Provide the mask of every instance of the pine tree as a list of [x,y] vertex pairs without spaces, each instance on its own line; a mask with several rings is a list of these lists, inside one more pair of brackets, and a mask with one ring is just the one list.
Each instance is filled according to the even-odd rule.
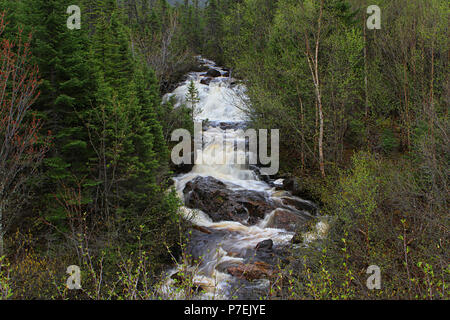
[[222,56],[221,40],[222,34],[222,25],[220,8],[218,4],[217,0],[209,0],[206,9],[205,16],[206,14],[206,38],[209,40],[206,44],[206,54],[211,56],[216,57],[220,60]]
[[165,167],[169,160],[168,158],[169,154],[167,146],[164,139],[161,121],[163,121],[163,111],[161,105],[161,100],[159,94],[159,86],[154,71],[145,65],[145,63],[140,63],[141,67],[138,67],[136,71],[135,78],[139,102],[142,107],[142,118],[144,122],[148,127],[154,138],[153,150],[155,151],[159,164],[163,167]]
[[[125,25],[123,14],[113,1],[105,0],[96,12],[98,21],[94,38],[94,47],[96,64],[105,84],[112,93],[112,101],[107,102],[110,106],[112,115],[105,118],[106,127],[117,128],[119,130],[108,132],[111,136],[105,144],[106,149],[111,148],[116,149],[116,176],[121,178],[116,184],[114,197],[118,198],[119,206],[119,211],[130,213],[143,213],[151,201],[151,197],[158,189],[157,183],[159,177],[163,175],[167,166],[168,154],[162,132],[162,127],[158,120],[160,112],[160,100],[157,82],[153,71],[147,68],[140,58],[137,52],[132,52],[130,46],[129,31]],[[101,131],[105,124],[98,123],[95,127]],[[120,148],[111,147],[120,140]],[[121,136],[115,137],[119,132]]]
[[125,93],[129,84],[132,79],[133,69],[133,64],[132,57],[129,46],[129,31],[124,24],[123,12],[118,8],[115,0],[104,0],[99,3],[95,11],[96,19],[95,33],[93,37],[93,43],[98,68],[103,74],[105,80],[114,88],[118,90],[122,93]]
[[194,121],[196,116],[200,114],[202,111],[198,106],[198,102],[200,101],[199,94],[194,82],[191,80],[189,84],[187,93],[185,98],[189,108],[190,108],[191,112],[192,121]]
[[[58,192],[58,184],[74,184],[74,177],[83,177],[89,174],[86,164],[93,151],[89,147],[89,139],[82,120],[82,114],[88,109],[93,107],[97,88],[97,79],[92,75],[94,67],[90,56],[89,43],[87,28],[71,30],[67,28],[66,21],[68,16],[66,12],[68,2],[64,0],[26,0],[23,4],[24,9],[21,22],[33,31],[32,51],[34,60],[38,65],[42,79],[41,94],[36,104],[36,108],[45,120],[45,128],[52,131],[54,138],[54,145],[45,161],[45,170],[47,178],[47,186],[42,192],[47,194],[48,204],[52,204],[53,195]],[[55,218],[60,217],[61,213],[55,212]]]

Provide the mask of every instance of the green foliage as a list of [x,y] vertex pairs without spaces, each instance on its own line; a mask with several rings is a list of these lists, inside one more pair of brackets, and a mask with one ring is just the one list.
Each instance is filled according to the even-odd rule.
[[176,102],[173,97],[167,101],[163,106],[160,118],[164,119],[163,126],[163,135],[166,142],[169,143],[171,140],[171,135],[174,130],[180,128],[184,128],[188,130],[193,134],[194,130],[194,125],[192,121],[191,109],[185,105],[182,105],[178,107],[174,107]]
[[392,130],[388,128],[385,128],[382,133],[381,140],[381,146],[383,151],[387,154],[389,154],[395,150],[399,147],[399,142],[397,138],[395,136]]
[[12,291],[11,291],[9,274],[10,272],[9,268],[9,264],[4,262],[5,258],[5,256],[0,256],[0,300],[8,300],[12,295]]
[[[41,188],[32,192],[34,199],[16,228],[31,227],[36,233],[33,245],[14,240],[8,246],[17,249],[16,258],[8,267],[0,258],[0,298],[83,298],[148,299],[156,297],[157,274],[184,248],[180,236],[186,229],[178,211],[180,202],[174,190],[168,189],[170,133],[177,128],[192,129],[192,119],[197,114],[198,92],[191,81],[186,99],[188,105],[175,108],[173,99],[161,104],[161,94],[170,90],[193,65],[193,54],[201,54],[233,68],[233,74],[245,80],[250,100],[247,111],[253,128],[280,128],[282,172],[301,176],[302,191],[321,205],[321,212],[331,216],[328,238],[292,250],[291,264],[283,272],[290,289],[274,283],[274,291],[287,290],[289,298],[306,299],[448,299],[448,165],[449,161],[448,124],[448,4],[442,0],[422,1],[418,0],[376,1],[383,13],[381,30],[365,30],[366,4],[355,0],[325,0],[322,12],[320,0],[211,0],[203,7],[195,0],[172,7],[165,0],[149,1],[82,0],[80,4],[83,13],[82,30],[67,30],[65,10],[70,3],[64,0],[0,0],[0,11],[8,8],[8,25],[4,35],[7,39],[19,25],[27,32],[33,31],[32,58],[39,66],[41,78],[41,94],[34,107],[54,137],[54,145],[42,167],[46,177]],[[84,268],[86,291],[75,295],[62,286],[64,276],[57,266],[70,264],[77,259]],[[327,175],[325,179],[318,175],[318,154],[319,121],[317,87],[313,80],[316,39],[318,41],[317,70],[324,120],[324,154]],[[193,294],[193,273],[183,252],[175,293]],[[379,265],[383,275],[382,291],[368,291],[365,285],[367,265]]]
[[191,80],[189,84],[187,93],[185,98],[189,108],[190,108],[192,121],[194,121],[197,115],[201,113],[202,111],[203,110],[199,109],[197,105],[200,100],[198,91],[196,87],[194,82]]
[[[110,259],[112,273],[118,266],[116,253],[119,247],[122,254],[129,255],[137,248],[135,244],[136,235],[140,234],[142,246],[148,251],[147,258],[154,262],[150,277],[160,273],[163,264],[171,260],[165,246],[176,247],[182,222],[178,214],[179,200],[173,190],[168,190],[169,160],[166,133],[174,124],[167,115],[171,112],[161,105],[160,80],[144,51],[134,45],[145,32],[135,23],[145,18],[159,24],[162,31],[169,22],[163,20],[173,13],[164,0],[159,2],[158,10],[148,10],[144,0],[137,15],[126,15],[129,10],[114,0],[84,1],[79,5],[83,14],[81,30],[69,30],[66,25],[68,1],[62,0],[28,0],[14,3],[0,0],[0,9],[11,3],[17,10],[11,15],[13,27],[25,25],[25,31],[33,31],[32,58],[38,64],[42,81],[40,88],[41,94],[34,107],[45,120],[45,129],[52,131],[54,143],[41,169],[46,177],[41,190],[34,190],[32,205],[28,207],[27,220],[16,227],[20,229],[29,223],[38,238],[46,234],[58,240],[50,249],[57,251],[64,246],[73,248],[66,255],[77,253],[78,259],[88,259],[81,254],[88,244],[78,239],[86,231],[93,238],[89,254],[102,259]],[[29,261],[40,266],[51,260],[37,253]],[[170,116],[184,126],[187,122],[178,114]],[[22,292],[17,292],[17,296],[26,295]],[[101,256],[103,248],[107,255]],[[107,238],[107,245],[101,244]]]
[[353,223],[361,218],[368,224],[377,207],[377,195],[379,182],[375,174],[374,169],[376,161],[370,154],[362,153],[352,156],[352,167],[350,173],[346,174],[341,174],[339,186],[340,191],[336,200],[338,215],[349,224]]

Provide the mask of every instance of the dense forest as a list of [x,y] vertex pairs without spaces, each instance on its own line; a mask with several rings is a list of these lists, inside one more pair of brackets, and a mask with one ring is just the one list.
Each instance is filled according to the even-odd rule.
[[[272,180],[282,178],[292,194],[315,202],[331,225],[325,238],[308,245],[290,247],[270,279],[272,286],[260,297],[268,299],[448,299],[450,274],[448,165],[450,158],[448,109],[450,94],[449,71],[449,6],[446,0],[202,0],[80,0],[77,4],[81,10],[81,29],[67,28],[67,8],[74,3],[67,0],[0,0],[0,299],[154,299],[160,297],[164,270],[186,261],[186,244],[194,225],[181,213],[182,202],[174,189],[172,178],[178,171],[170,160],[171,132],[178,127],[193,131],[191,108],[187,104],[177,107],[175,99],[163,100],[164,95],[174,90],[188,72],[198,70],[198,55],[224,66],[247,88],[245,110],[251,129],[280,129],[280,171]],[[82,291],[66,288],[67,266],[78,265],[82,270]],[[368,290],[366,269],[372,264],[382,269],[382,289]],[[369,29],[367,7],[376,4],[381,10],[381,29]],[[188,274],[178,278],[177,288],[187,298],[193,297],[194,282]]]

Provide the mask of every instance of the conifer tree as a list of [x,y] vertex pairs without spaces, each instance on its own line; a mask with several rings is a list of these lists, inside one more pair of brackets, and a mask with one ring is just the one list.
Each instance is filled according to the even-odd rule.
[[[86,164],[92,152],[89,147],[88,136],[83,124],[82,115],[86,110],[93,107],[98,83],[93,73],[93,65],[90,56],[88,30],[84,28],[71,30],[67,28],[67,13],[68,1],[62,0],[25,0],[23,4],[23,13],[20,17],[21,22],[33,31],[32,53],[35,61],[39,67],[42,80],[40,97],[36,103],[36,108],[45,120],[45,128],[52,131],[54,135],[54,145],[45,161],[45,170],[47,178],[47,187],[42,191],[48,195],[42,199],[48,199],[47,205],[52,203],[53,195],[58,192],[57,185],[62,184],[71,184],[75,181],[73,177],[83,177],[88,175],[88,169]],[[57,219],[62,214],[55,212],[53,216]]]
[[198,102],[200,101],[199,96],[199,94],[194,82],[191,80],[189,84],[187,93],[185,98],[189,108],[190,108],[191,112],[192,121],[194,121],[196,116],[203,111],[198,107]]
[[[113,105],[112,116],[105,116],[106,127],[121,128],[115,133],[111,131],[109,139],[115,143],[120,140],[120,148],[116,150],[116,176],[121,178],[116,184],[114,197],[118,198],[120,211],[125,210],[129,213],[142,213],[150,203],[151,195],[158,190],[158,177],[164,174],[164,169],[167,165],[168,154],[158,117],[160,101],[157,83],[154,72],[147,68],[140,58],[137,52],[132,52],[130,46],[129,29],[125,26],[123,13],[116,5],[114,1],[107,0],[101,3],[97,11],[97,22],[94,38],[95,60],[99,71],[103,76],[104,86],[109,88],[112,93],[113,100],[106,103]],[[98,123],[97,128],[101,131],[104,124]],[[106,148],[112,148],[107,142]],[[121,136],[113,137],[118,132]]]

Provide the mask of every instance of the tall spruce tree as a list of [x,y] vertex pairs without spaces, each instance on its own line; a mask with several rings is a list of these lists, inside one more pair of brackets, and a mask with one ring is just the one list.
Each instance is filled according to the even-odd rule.
[[150,205],[152,196],[158,190],[157,177],[164,173],[163,168],[167,167],[168,153],[162,133],[162,128],[157,118],[160,102],[157,83],[153,72],[142,63],[137,52],[132,52],[130,45],[129,29],[125,26],[123,13],[117,6],[114,1],[108,0],[101,2],[96,13],[97,17],[96,32],[94,36],[95,60],[99,71],[103,76],[105,86],[109,86],[113,93],[113,102],[120,110],[120,123],[116,123],[118,119],[110,116],[105,120],[115,127],[120,127],[120,135],[121,146],[116,157],[118,162],[116,174],[120,177],[115,188],[114,196],[120,199],[120,210],[128,212],[141,213]]
[[[85,111],[95,105],[95,95],[98,83],[93,73],[93,65],[90,56],[87,28],[69,30],[66,23],[68,16],[66,11],[71,2],[63,0],[25,0],[23,4],[23,14],[20,19],[27,28],[33,31],[32,49],[33,57],[38,65],[42,81],[40,88],[41,94],[35,106],[45,120],[45,127],[52,132],[54,137],[54,145],[45,162],[45,170],[47,178],[46,191],[48,201],[45,206],[54,202],[49,200],[58,192],[58,185],[70,185],[88,175],[87,161],[91,155],[88,136],[83,124],[82,115]],[[54,218],[61,217],[61,212],[57,210],[53,214]]]

